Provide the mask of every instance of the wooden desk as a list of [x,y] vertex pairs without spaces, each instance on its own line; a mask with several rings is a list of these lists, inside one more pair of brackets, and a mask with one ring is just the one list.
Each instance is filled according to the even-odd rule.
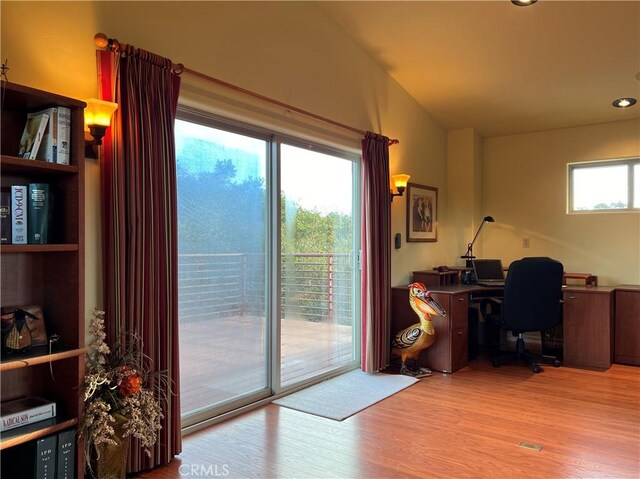
[[640,365],[640,286],[636,285],[622,285],[615,288],[615,345],[614,349],[615,353],[615,362],[634,365]]
[[[418,365],[437,371],[451,373],[467,365],[468,357],[468,328],[470,296],[475,292],[489,293],[494,292],[498,295],[502,295],[502,288],[493,289],[472,285],[458,284],[454,285],[434,286],[428,288],[434,298],[444,309],[447,313],[446,318],[435,318],[436,339],[435,343],[421,354]],[[408,287],[392,287],[392,295],[391,334],[394,335],[398,331],[416,323],[418,319],[415,313],[410,307],[408,297]]]
[[563,309],[563,364],[572,367],[601,370],[607,370],[613,362],[614,347],[613,308],[613,287],[599,286],[567,286],[563,291],[564,304]]
[[[613,361],[614,342],[613,313],[613,287],[593,286],[568,286],[563,289],[564,302],[563,311],[563,365],[572,367],[601,370],[609,369]],[[457,285],[434,286],[427,288],[447,313],[447,317],[434,319],[437,338],[435,343],[421,354],[419,365],[438,371],[451,373],[467,365],[468,325],[470,299],[479,295],[490,296],[501,296],[502,288],[491,288],[472,285],[457,284]],[[408,290],[406,286],[392,288],[391,335],[415,323],[419,320],[408,303]]]

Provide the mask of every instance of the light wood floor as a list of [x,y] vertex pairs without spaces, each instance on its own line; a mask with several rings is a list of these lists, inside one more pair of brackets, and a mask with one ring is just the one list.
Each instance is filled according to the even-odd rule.
[[[541,374],[534,374],[523,364],[504,365],[495,370],[485,359],[477,359],[466,368],[451,375],[436,374],[341,422],[330,420],[272,405],[267,406],[186,437],[181,455],[169,465],[138,476],[147,479],[161,479],[185,477],[283,478],[621,478],[639,479],[640,475],[640,368],[616,365],[605,373],[547,366]],[[519,447],[521,441],[543,446],[541,452]]]

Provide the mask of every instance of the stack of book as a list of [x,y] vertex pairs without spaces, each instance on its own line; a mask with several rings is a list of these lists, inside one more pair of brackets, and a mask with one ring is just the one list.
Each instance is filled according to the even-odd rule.
[[51,194],[49,184],[45,183],[30,183],[26,185],[13,185],[9,188],[0,190],[0,244],[47,244],[50,240],[50,230],[51,216],[53,212]]
[[56,403],[36,396],[29,396],[5,402],[0,404],[0,433],[16,428],[37,422],[56,417]]
[[24,159],[37,160],[68,165],[70,153],[71,111],[68,107],[58,106],[27,114],[27,119],[19,145],[18,156]]

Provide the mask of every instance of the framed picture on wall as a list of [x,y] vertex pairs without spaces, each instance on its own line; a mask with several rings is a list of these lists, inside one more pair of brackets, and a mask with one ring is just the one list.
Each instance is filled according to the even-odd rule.
[[438,218],[437,214],[438,192],[437,188],[410,183],[407,184],[407,218],[406,222],[407,226],[407,242],[437,242],[437,232]]

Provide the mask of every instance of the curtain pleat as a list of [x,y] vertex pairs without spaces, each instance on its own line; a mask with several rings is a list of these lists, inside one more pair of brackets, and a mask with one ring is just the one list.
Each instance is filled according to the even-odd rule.
[[145,454],[137,440],[132,440],[127,472],[136,472],[168,463],[181,449],[179,381],[177,283],[177,207],[174,126],[181,77],[171,73],[169,60],[137,49],[128,55],[98,51],[98,72],[102,99],[118,102],[111,129],[112,134],[105,137],[101,162],[103,213],[103,286],[108,338],[120,338],[123,333],[134,332],[143,342],[143,351],[150,359],[151,372],[162,400],[164,420],[150,458]]
[[362,142],[362,245],[361,262],[362,266],[361,287],[361,312],[362,316],[361,335],[361,369],[366,372],[375,372],[389,365],[390,343],[390,272],[391,265],[389,165],[389,138],[371,132],[367,132]]

